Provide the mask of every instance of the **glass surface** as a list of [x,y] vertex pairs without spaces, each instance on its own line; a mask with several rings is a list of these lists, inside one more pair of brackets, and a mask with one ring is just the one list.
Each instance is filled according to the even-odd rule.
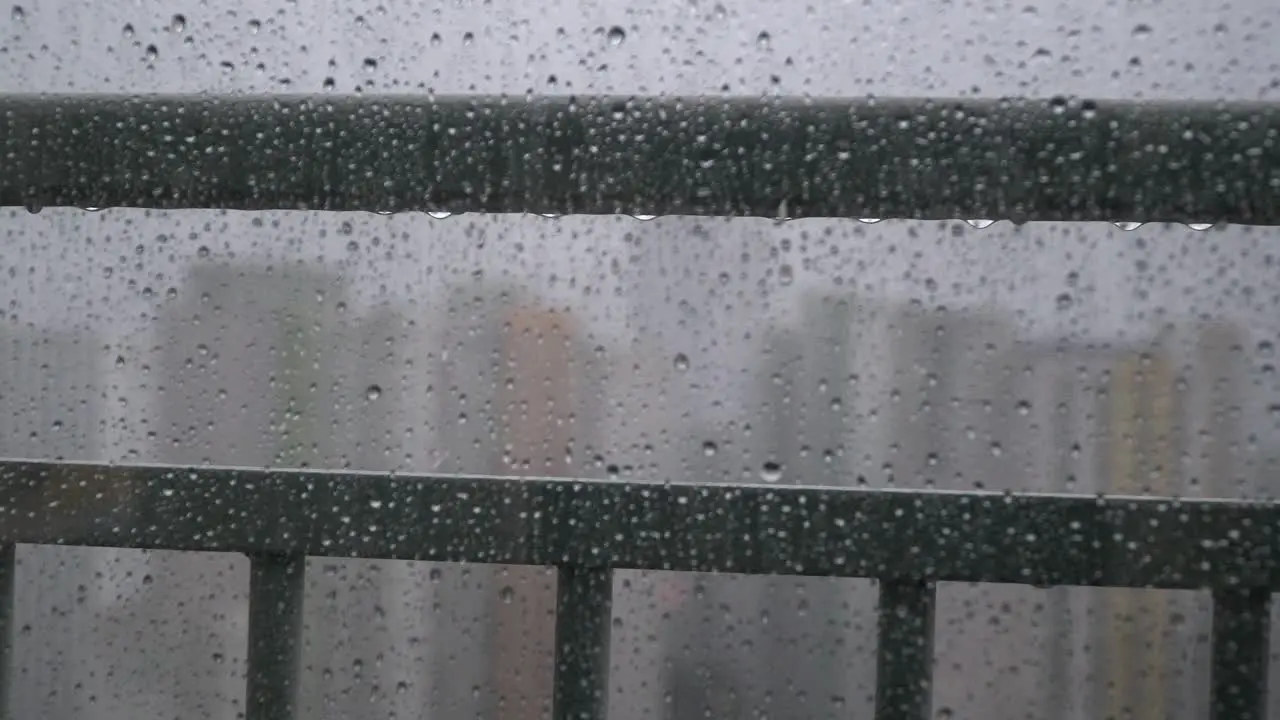
[[[1275,372],[1280,286],[1275,229],[1149,225],[1127,232],[1106,223],[972,226],[962,222],[585,217],[376,215],[357,213],[82,210],[0,210],[0,455],[41,458],[692,481],[1271,498],[1280,450],[1280,385]],[[893,96],[1080,95],[1095,98],[1274,100],[1280,83],[1277,3],[1073,2],[992,5],[969,2],[656,3],[110,2],[27,0],[0,14],[0,92],[409,93]],[[544,718],[550,701],[555,581],[548,569],[315,558],[308,560],[301,702],[304,717]],[[20,547],[14,716],[101,718],[235,717],[244,712],[248,563],[239,555]],[[862,717],[871,711],[875,684],[875,582],[623,571],[615,579],[610,705],[613,718]],[[937,717],[1197,718],[1207,707],[1209,605],[1204,593],[945,584],[939,589],[934,706]]]

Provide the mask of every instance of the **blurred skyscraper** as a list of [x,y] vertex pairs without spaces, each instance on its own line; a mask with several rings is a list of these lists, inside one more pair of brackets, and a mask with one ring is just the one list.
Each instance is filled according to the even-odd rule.
[[[111,634],[111,616],[94,579],[109,551],[77,547],[21,546],[17,549],[16,615],[11,625],[18,630],[13,640],[9,711],[14,718],[78,718],[103,717],[117,691],[106,677],[111,669],[100,653]],[[102,450],[103,434],[98,344],[93,335],[0,325],[0,453],[5,458],[94,460]]]
[[[355,372],[359,337],[353,332],[346,286],[341,276],[318,268],[248,264],[197,266],[190,272],[179,299],[157,322],[161,350],[156,460],[178,464],[332,468],[350,467],[355,451],[360,409],[368,397],[364,377]],[[231,711],[244,692],[237,673],[221,670],[224,658],[242,656],[244,643],[232,624],[217,618],[238,617],[244,612],[245,563],[242,558],[212,554],[151,553],[144,570],[156,580],[140,589],[138,619],[146,618],[152,663],[152,682],[173,692],[178,716],[219,715]],[[331,686],[355,683],[345,671],[335,682],[319,678],[330,664],[326,657],[343,625],[315,621],[316,600],[339,580],[323,571],[332,561],[309,559],[302,707],[317,714]],[[340,704],[323,712],[344,712]]]
[[[582,329],[571,314],[553,311],[515,289],[485,286],[473,290],[459,289],[450,296],[440,330],[436,371],[438,419],[435,443],[440,471],[535,476],[585,476],[599,447],[599,426],[603,410],[602,369],[587,344]],[[436,642],[449,651],[434,661],[432,706],[434,717],[482,716],[533,719],[542,717],[550,703],[555,617],[555,575],[540,566],[441,566],[436,592]],[[537,534],[533,524],[549,520],[530,515],[527,525],[504,529],[510,542],[523,542]]]

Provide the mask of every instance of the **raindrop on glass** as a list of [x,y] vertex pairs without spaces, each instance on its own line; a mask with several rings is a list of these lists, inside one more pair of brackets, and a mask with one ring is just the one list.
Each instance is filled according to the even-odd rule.
[[622,45],[626,38],[626,34],[623,28],[619,26],[613,26],[608,30],[607,39],[610,45],[617,46]]
[[688,370],[690,363],[689,358],[683,353],[679,353],[674,358],[673,362],[675,369],[683,372]]
[[778,463],[770,461],[763,464],[760,474],[761,478],[766,482],[776,482],[780,480],[782,476],[782,466]]
[[371,401],[377,400],[382,395],[382,390],[379,385],[374,384],[367,386],[365,394],[367,399]]

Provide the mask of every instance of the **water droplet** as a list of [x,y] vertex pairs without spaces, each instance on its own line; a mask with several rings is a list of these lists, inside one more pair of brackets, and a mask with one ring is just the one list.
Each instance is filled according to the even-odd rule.
[[377,58],[367,57],[363,60],[362,65],[363,69],[367,72],[372,72],[376,70],[378,66]]
[[98,206],[82,206],[81,209],[88,212],[99,212],[103,210],[103,208]]
[[990,450],[992,455],[996,457],[999,457],[1003,455],[1003,448],[1001,444],[997,442],[993,442],[990,446]]
[[987,219],[969,219],[964,221],[972,227],[976,229],[984,229],[990,226],[996,222],[995,220]]
[[377,400],[382,395],[382,390],[379,385],[373,384],[366,387],[366,398],[371,401]]
[[868,217],[864,218],[858,218],[858,221],[865,224],[874,224],[882,222],[883,218],[873,218]]
[[1016,408],[1019,415],[1025,416],[1029,414],[1031,409],[1031,405],[1029,401],[1022,400],[1017,403]]
[[23,7],[19,5],[14,5],[11,10],[11,17],[13,21],[20,22],[24,20],[25,16],[25,12]]
[[432,33],[429,40],[430,45],[434,47],[439,47],[442,43],[442,36],[438,33]]
[[619,26],[612,26],[607,33],[607,39],[610,45],[615,46],[621,45],[626,40],[626,34],[623,28]]
[[716,443],[712,441],[705,441],[702,446],[704,456],[710,457],[715,455],[718,451],[718,447]]
[[683,353],[678,353],[674,358],[673,364],[676,370],[681,371],[687,371],[690,365],[689,358]]
[[763,50],[769,50],[771,43],[771,35],[766,31],[762,31],[757,35],[756,42],[758,47]]
[[261,22],[256,19],[251,19],[248,24],[248,27],[251,33],[252,34],[256,34],[260,31],[261,27]]
[[432,211],[427,211],[428,216],[434,219],[445,219],[451,217],[453,213],[449,211],[439,210]]
[[431,568],[428,575],[429,582],[435,583],[440,581],[442,577],[442,572],[440,568]]
[[641,221],[650,221],[656,218],[656,215],[646,214],[633,214],[634,219]]
[[134,37],[135,33],[134,25],[127,23],[122,27],[122,33],[126,39],[130,39]]
[[514,600],[515,594],[514,589],[510,586],[505,586],[500,589],[499,596],[503,603],[510,603]]
[[474,41],[474,35],[472,32],[468,31],[464,32],[462,40],[463,45],[467,46],[471,45]]
[[197,250],[197,257],[202,258],[208,258],[211,252],[209,247],[201,245]]
[[145,59],[149,62],[155,61],[158,57],[158,48],[153,44],[146,46],[144,53]]
[[760,474],[761,478],[766,482],[776,482],[780,480],[782,476],[782,466],[776,462],[770,461],[763,464]]
[[1141,23],[1134,26],[1131,32],[1132,37],[1140,39],[1146,38],[1152,34],[1152,28],[1149,24]]
[[1188,228],[1194,231],[1207,231],[1213,227],[1213,223],[1187,223]]
[[40,213],[44,206],[38,201],[33,200],[29,200],[24,203],[25,210],[32,214],[36,214]]
[[369,506],[374,509],[381,509],[383,506],[383,501],[377,498],[373,498],[369,500]]
[[779,283],[784,286],[790,286],[794,281],[794,271],[792,266],[788,264],[783,264],[779,270]]
[[1074,303],[1073,295],[1064,292],[1059,294],[1055,299],[1056,308],[1060,311],[1070,310]]
[[1112,224],[1122,231],[1132,231],[1141,228],[1144,223],[1131,221],[1117,221]]
[[176,14],[172,16],[169,27],[170,31],[174,33],[183,33],[186,27],[186,19],[184,15],[180,14]]

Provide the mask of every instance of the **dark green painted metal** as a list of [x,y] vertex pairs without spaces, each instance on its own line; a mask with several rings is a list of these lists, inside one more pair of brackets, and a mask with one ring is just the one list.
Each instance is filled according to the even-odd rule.
[[286,97],[250,98],[13,95],[0,97],[0,204],[187,208],[304,208],[338,210],[736,215],[775,217],[872,217],[1280,223],[1280,106],[1257,104],[1122,102],[1056,98],[1040,100],[667,98]]
[[250,574],[246,720],[293,720],[297,715],[297,699],[302,641],[302,616],[303,608],[305,557],[300,555],[262,554],[250,554]]
[[1212,672],[1210,707],[1210,720],[1262,720],[1267,717],[1267,692],[1270,645],[1270,616],[1271,594],[1268,589],[1247,587],[1214,591]]
[[0,720],[7,720],[12,717],[12,703],[11,679],[13,675],[15,629],[14,624],[16,605],[16,576],[17,572],[16,547],[13,543],[0,545]]
[[570,566],[559,569],[555,643],[555,669],[553,711],[553,720],[599,720],[606,717],[609,695],[608,679],[609,675],[612,575],[608,568],[586,568]]
[[[970,492],[883,490],[760,485],[632,484],[611,481],[461,476],[420,476],[320,471],[101,465],[35,461],[0,461],[0,543],[32,543],[515,564],[852,577],[875,577],[1024,584],[1178,588],[1224,587],[1232,577],[1257,587],[1279,588],[1280,504],[1261,502]],[[526,518],[541,518],[519,534],[504,531]]]
[[915,580],[885,579],[880,582],[875,720],[931,720],[931,711],[934,625],[936,588],[932,583]]

